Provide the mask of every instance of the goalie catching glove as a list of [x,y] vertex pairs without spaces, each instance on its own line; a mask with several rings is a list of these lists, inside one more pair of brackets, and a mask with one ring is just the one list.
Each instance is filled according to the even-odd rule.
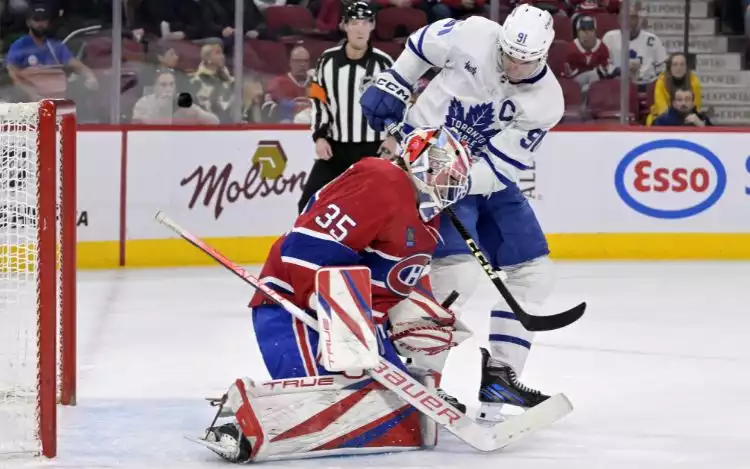
[[471,331],[460,322],[450,310],[444,308],[432,298],[413,289],[408,298],[404,299],[389,310],[388,315],[390,323],[389,336],[399,354],[407,358],[411,358],[415,366],[426,369],[439,371],[443,369],[450,349],[456,346],[471,336]]

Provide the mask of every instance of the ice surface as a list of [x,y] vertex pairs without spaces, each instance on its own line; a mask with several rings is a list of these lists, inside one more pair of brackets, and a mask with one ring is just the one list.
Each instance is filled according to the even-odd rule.
[[[480,454],[444,433],[436,450],[387,455],[266,463],[262,467],[366,468],[590,469],[750,468],[750,306],[750,263],[559,263],[557,288],[545,308],[554,312],[586,299],[590,308],[580,323],[564,330],[538,334],[524,376],[525,383],[548,392],[565,392],[577,408],[566,419],[514,446],[493,454]],[[79,406],[60,410],[59,458],[53,461],[0,461],[0,468],[230,468],[208,451],[182,438],[201,433],[214,414],[202,398],[219,395],[237,376],[246,375],[265,380],[267,375],[257,351],[246,306],[251,293],[248,286],[220,268],[81,272],[79,279],[80,357]],[[475,409],[479,372],[478,346],[486,341],[486,311],[494,301],[492,285],[485,281],[465,318],[478,335],[460,346],[450,358],[443,386]]]

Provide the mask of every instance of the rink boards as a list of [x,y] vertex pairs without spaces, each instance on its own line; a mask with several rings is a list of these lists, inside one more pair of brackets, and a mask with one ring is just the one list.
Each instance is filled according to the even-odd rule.
[[[79,266],[85,267],[202,265],[212,262],[153,220],[156,210],[162,210],[186,228],[207,240],[238,263],[261,263],[274,240],[291,227],[297,212],[297,202],[315,154],[309,130],[291,125],[254,128],[238,126],[215,128],[198,127],[84,126],[78,135]],[[520,184],[532,204],[549,239],[554,258],[561,259],[750,259],[750,133],[721,129],[686,132],[636,130],[630,131],[591,127],[567,127],[550,132],[538,148],[535,168],[525,171]]]

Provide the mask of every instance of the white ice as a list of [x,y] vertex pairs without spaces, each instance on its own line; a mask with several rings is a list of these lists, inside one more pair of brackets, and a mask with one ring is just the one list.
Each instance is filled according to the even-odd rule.
[[[548,392],[565,392],[575,405],[574,412],[553,426],[499,452],[482,455],[444,432],[436,451],[263,464],[263,467],[372,468],[647,469],[750,468],[750,294],[750,263],[558,263],[559,281],[546,309],[555,312],[586,299],[590,309],[579,324],[559,331],[538,334],[523,378],[527,384]],[[268,377],[255,345],[247,304],[251,288],[220,268],[100,271],[79,273],[80,371],[78,407],[60,410],[59,458],[53,461],[0,462],[0,466],[59,468],[230,468],[208,451],[182,438],[202,432],[214,414],[202,398],[219,395],[237,376]],[[479,369],[478,346],[486,341],[486,311],[494,301],[493,286],[486,281],[470,304],[475,305],[465,319],[477,332],[476,338],[461,345],[449,359],[444,387],[475,408]]]

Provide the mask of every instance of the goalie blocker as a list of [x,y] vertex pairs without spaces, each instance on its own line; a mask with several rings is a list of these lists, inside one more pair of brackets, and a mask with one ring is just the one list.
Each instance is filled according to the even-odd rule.
[[[440,376],[429,370],[436,359],[441,364],[449,349],[469,336],[469,332],[455,325],[455,317],[427,296],[416,292],[389,310],[390,326],[388,333],[374,324],[372,316],[370,271],[366,266],[320,268],[316,273],[316,292],[310,302],[315,307],[320,334],[301,323],[277,305],[263,305],[254,309],[256,335],[263,355],[274,380],[258,383],[248,378],[240,378],[229,388],[217,417],[228,417],[231,421],[208,428],[205,438],[196,441],[232,462],[303,458],[344,454],[363,454],[411,450],[435,446],[437,439],[437,424],[423,415],[393,392],[384,388],[364,372],[379,366],[382,356],[430,389],[436,389]],[[411,358],[414,365],[407,368],[402,364],[401,356]],[[313,351],[317,350],[315,366],[306,365]]]

